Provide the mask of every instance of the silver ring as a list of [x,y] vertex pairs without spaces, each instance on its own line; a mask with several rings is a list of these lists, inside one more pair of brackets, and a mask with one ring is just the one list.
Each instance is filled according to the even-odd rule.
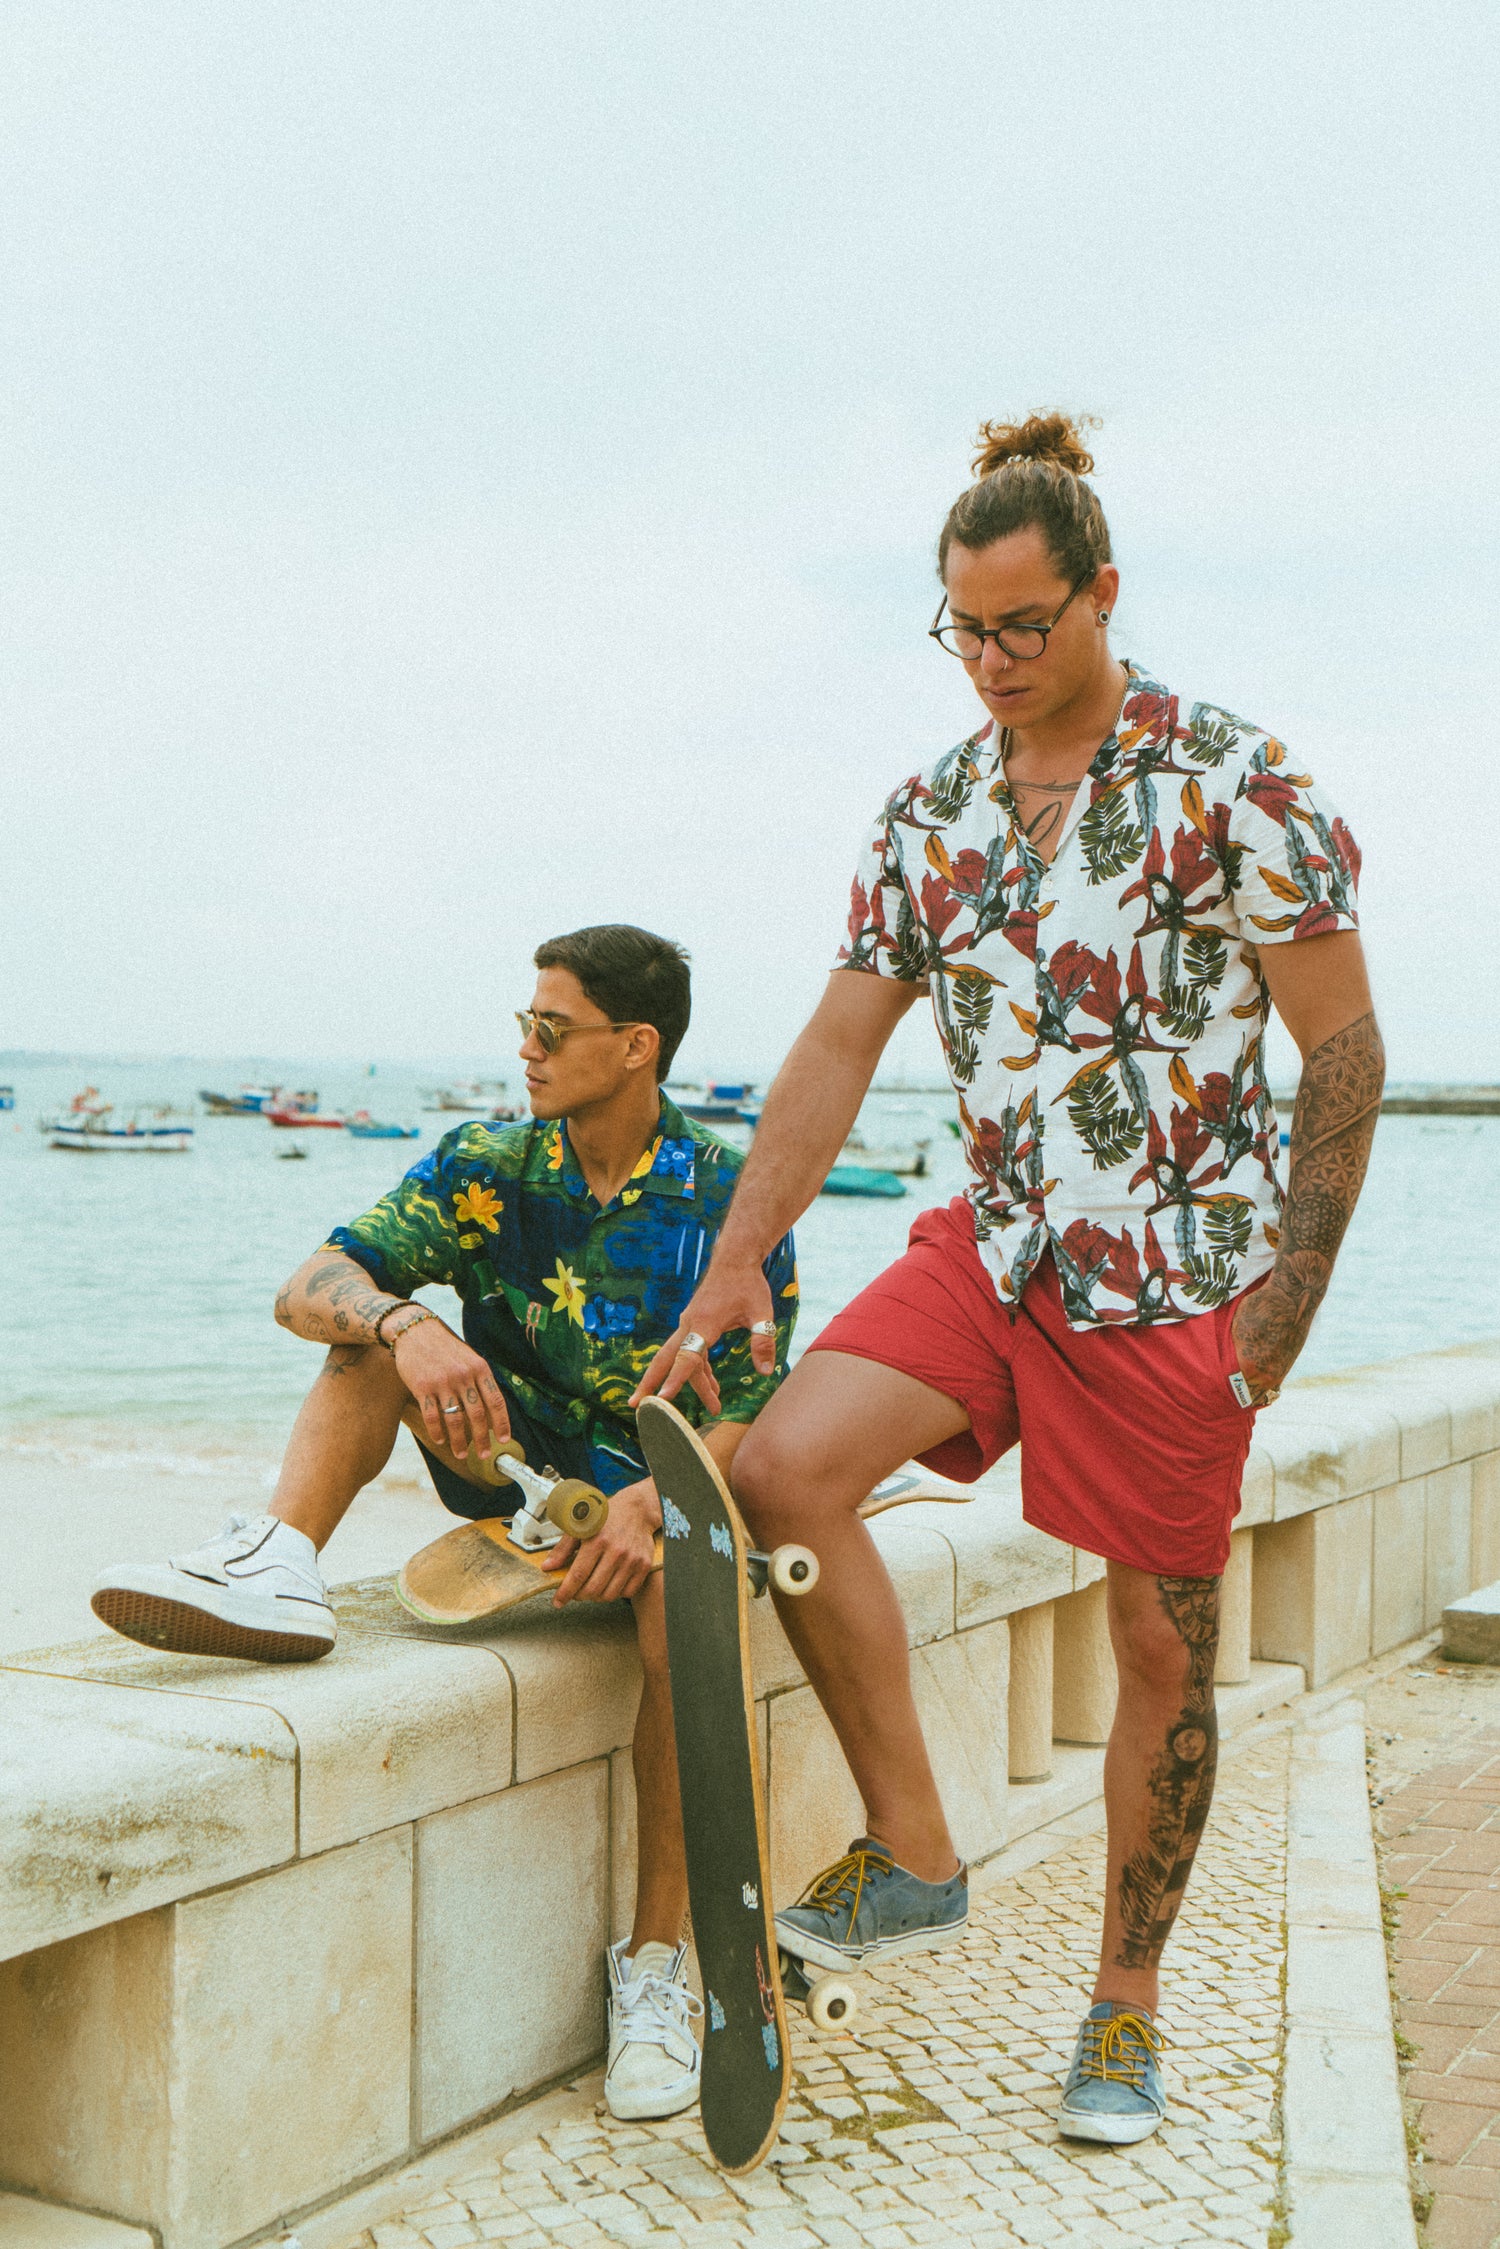
[[705,1338],[695,1331],[689,1331],[678,1347],[678,1355],[703,1355],[705,1348]]
[[749,1331],[752,1335],[775,1336],[776,1332],[776,1324],[774,1320],[767,1319],[751,1323]]
[[443,1413],[451,1415],[461,1413],[463,1409],[459,1404],[455,1403],[445,1404],[441,1409]]

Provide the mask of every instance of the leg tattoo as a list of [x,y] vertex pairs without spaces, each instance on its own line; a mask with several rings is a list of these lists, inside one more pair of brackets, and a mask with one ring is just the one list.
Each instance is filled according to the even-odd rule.
[[1164,1746],[1149,1775],[1146,1840],[1121,1869],[1118,1899],[1124,1935],[1115,1965],[1129,1969],[1155,1968],[1178,1913],[1212,1798],[1217,1758],[1217,1722],[1214,1701],[1214,1673],[1219,1625],[1220,1579],[1164,1577],[1157,1580],[1162,1606],[1187,1650],[1188,1670],[1184,1706],[1168,1730]]

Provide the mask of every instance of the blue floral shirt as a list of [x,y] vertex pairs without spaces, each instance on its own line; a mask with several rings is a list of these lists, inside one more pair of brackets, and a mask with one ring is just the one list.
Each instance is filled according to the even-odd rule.
[[[602,1207],[587,1186],[564,1127],[556,1121],[497,1126],[470,1122],[450,1133],[365,1215],[334,1231],[327,1244],[358,1262],[380,1287],[405,1296],[430,1283],[449,1285],[462,1297],[464,1334],[538,1426],[584,1439],[595,1456],[595,1477],[608,1490],[642,1473],[629,1397],[652,1356],[673,1330],[709,1260],[744,1158],[662,1098],[658,1133],[622,1191]],[[777,1365],[772,1376],[757,1375],[743,1329],[721,1340],[710,1355],[721,1389],[721,1420],[753,1420],[784,1376],[798,1297],[794,1245],[789,1233],[764,1262],[777,1324]],[[676,1402],[694,1421],[707,1418],[695,1397],[685,1390]]]

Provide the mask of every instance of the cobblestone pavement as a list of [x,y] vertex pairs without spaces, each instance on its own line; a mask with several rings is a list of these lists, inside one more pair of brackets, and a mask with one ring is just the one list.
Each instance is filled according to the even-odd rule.
[[1384,1680],[1366,1696],[1376,1821],[1384,1883],[1394,1896],[1392,1958],[1400,2030],[1411,2049],[1404,2090],[1423,2143],[1418,2188],[1432,2201],[1424,2232],[1429,2249],[1500,2249],[1500,1672],[1431,1662]]
[[1075,2244],[1117,2249],[1211,2240],[1264,2249],[1273,2220],[1279,2147],[1275,2111],[1280,2039],[1287,1735],[1283,1728],[1248,1744],[1225,1771],[1170,1963],[1162,2026],[1168,2037],[1169,2122],[1153,2140],[1119,2152],[1060,2140],[1053,2117],[1095,1964],[1103,1837],[1094,1833],[975,1896],[972,1933],[961,1949],[893,1964],[863,1984],[864,2013],[852,2034],[821,2037],[793,2010],[796,2085],[777,2152],[757,2173],[731,2181],[711,2167],[694,2116],[657,2125],[619,2124],[590,2104],[476,2170],[456,2169],[443,2189],[339,2249],[454,2249],[471,2242],[503,2242],[511,2249],[596,2249],[640,2241],[728,2249],[758,2243],[793,2249],[906,2249],[909,2244]]

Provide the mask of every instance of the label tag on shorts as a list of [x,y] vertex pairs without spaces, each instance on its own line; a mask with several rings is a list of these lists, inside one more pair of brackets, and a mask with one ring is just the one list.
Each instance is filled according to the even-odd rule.
[[1243,1373],[1237,1370],[1228,1377],[1229,1386],[1240,1407],[1247,1409],[1252,1408],[1255,1402],[1249,1385]]

